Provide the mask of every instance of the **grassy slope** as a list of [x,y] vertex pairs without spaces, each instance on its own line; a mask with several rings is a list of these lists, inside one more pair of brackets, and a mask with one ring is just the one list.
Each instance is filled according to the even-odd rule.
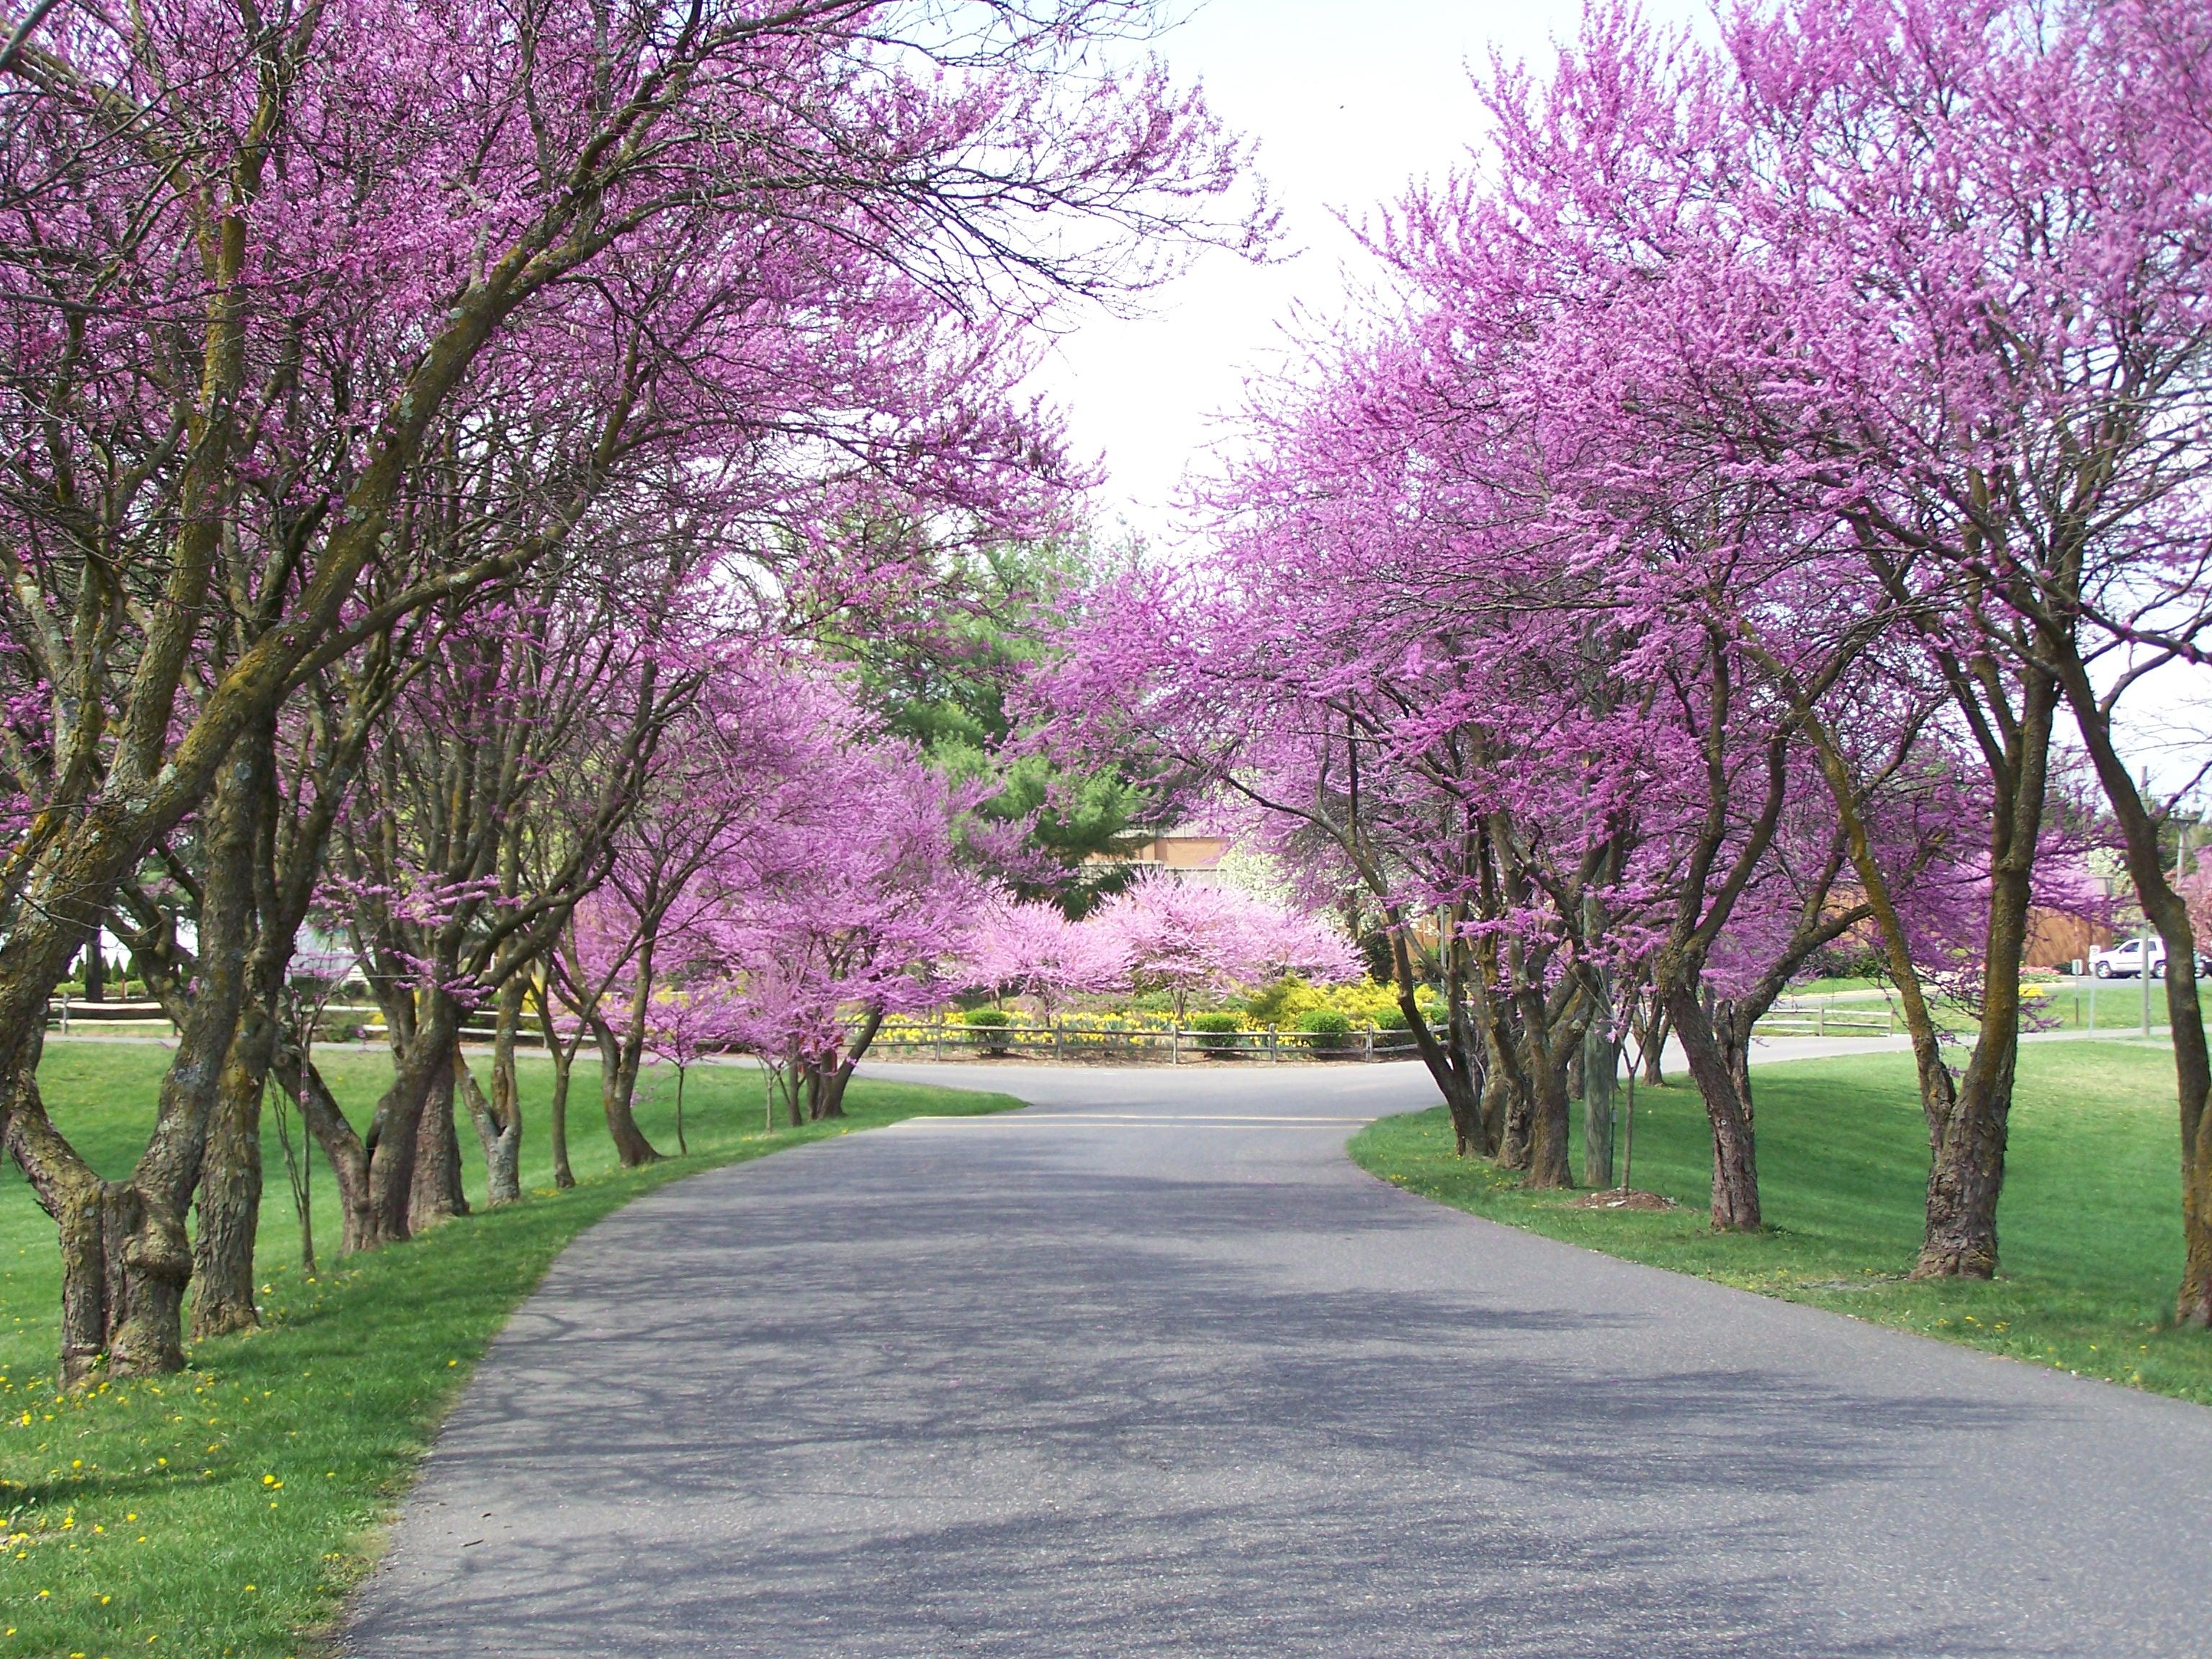
[[[2141,1030],[2144,1015],[2142,980],[2115,979],[2091,984],[2088,981],[2032,982],[2022,988],[2028,1029],[2034,1030],[2098,1030],[2122,1037]],[[1791,993],[1799,1007],[1790,1018],[1793,1024],[1808,1017],[1803,1005],[1826,1002],[1836,1015],[1881,1017],[1885,1005],[1896,1008],[1896,994],[1861,979],[1816,981]],[[2149,987],[2148,1025],[2154,1032],[2169,1026],[2164,981],[2154,980]],[[1970,1033],[1978,1017],[1969,1010],[1939,998],[1934,1005],[1937,1018]],[[2212,985],[2200,990],[2200,1006],[2212,1013]],[[1893,1031],[1901,1036],[1905,1030],[1901,1013],[1893,1016]]]
[[[589,1070],[572,1119],[572,1160],[582,1185],[554,1194],[544,1129],[550,1066],[524,1062],[526,1203],[459,1221],[405,1246],[333,1264],[337,1224],[327,1170],[315,1189],[325,1275],[310,1282],[299,1272],[299,1235],[275,1133],[265,1132],[268,1190],[260,1239],[265,1329],[197,1347],[191,1371],[173,1379],[113,1387],[88,1400],[59,1400],[52,1387],[58,1281],[52,1226],[11,1170],[0,1188],[0,1655],[278,1655],[301,1651],[301,1632],[325,1625],[379,1548],[379,1531],[441,1418],[491,1337],[566,1243],[592,1221],[671,1178],[842,1132],[833,1126],[763,1133],[757,1074],[731,1067],[695,1071],[685,1091],[690,1157],[636,1172],[615,1170]],[[58,1121],[105,1172],[122,1174],[139,1149],[164,1055],[159,1044],[52,1042],[40,1079]],[[862,1081],[852,1085],[848,1127],[869,1127],[921,1112],[977,1112],[1013,1105],[1007,1097]],[[336,1049],[321,1057],[348,1111],[364,1115],[390,1069],[379,1052]],[[673,1150],[670,1079],[653,1075],[639,1119],[659,1146]],[[480,1160],[465,1125],[471,1194],[482,1194]]]
[[1365,1169],[1403,1186],[1476,1213],[1586,1247],[2027,1359],[2212,1404],[2212,1334],[2172,1329],[2169,1312],[2180,1262],[2179,1158],[2171,1055],[2164,1047],[2081,1041],[2024,1047],[1999,1225],[2003,1274],[1992,1284],[1920,1284],[1905,1279],[1918,1243],[1927,1152],[1909,1054],[1883,1054],[1763,1067],[1754,1074],[1765,1235],[1717,1237],[1705,1227],[1711,1152],[1703,1111],[1687,1084],[1637,1091],[1634,1185],[1681,1200],[1678,1212],[1577,1211],[1561,1195],[1525,1193],[1486,1164],[1455,1159],[1442,1110],[1384,1119],[1354,1139],[1352,1152]]

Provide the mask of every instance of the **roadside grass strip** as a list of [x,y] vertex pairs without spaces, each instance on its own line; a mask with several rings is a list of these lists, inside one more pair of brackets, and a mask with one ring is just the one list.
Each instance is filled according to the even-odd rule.
[[[60,1397],[53,1387],[59,1280],[52,1224],[12,1170],[0,1199],[0,1654],[50,1659],[146,1654],[258,1659],[323,1652],[348,1589],[375,1563],[386,1526],[445,1413],[491,1339],[572,1237],[632,1199],[691,1173],[921,1114],[967,1115],[1016,1107],[1007,1097],[856,1079],[845,1121],[764,1133],[758,1073],[718,1065],[693,1069],[684,1095],[690,1155],[634,1171],[617,1170],[599,1110],[596,1071],[580,1071],[571,1107],[571,1155],[580,1186],[555,1193],[544,1136],[550,1065],[524,1060],[526,1202],[458,1220],[408,1243],[340,1261],[333,1183],[318,1170],[316,1230],[325,1271],[311,1281],[299,1269],[299,1232],[276,1134],[264,1115],[266,1183],[258,1251],[264,1328],[195,1346],[186,1373]],[[167,1049],[160,1043],[49,1042],[39,1081],[57,1118],[109,1176],[123,1174],[142,1145]],[[381,1052],[346,1048],[318,1055],[343,1104],[362,1122],[390,1069]],[[672,1079],[647,1073],[638,1117],[657,1146],[672,1149]],[[483,1192],[480,1164],[464,1128],[471,1198]]]
[[[2171,1049],[2087,1040],[2023,1047],[1999,1218],[2002,1274],[1993,1282],[1911,1280],[1920,1236],[1928,1150],[1909,1054],[1881,1054],[1760,1066],[1753,1074],[1765,1233],[1717,1236],[1709,1227],[1711,1136],[1698,1097],[1686,1080],[1636,1091],[1633,1186],[1678,1200],[1672,1210],[1575,1207],[1579,1194],[1524,1192],[1516,1176],[1455,1156],[1443,1109],[1382,1118],[1350,1143],[1359,1165],[1395,1185],[1473,1213],[1595,1250],[2045,1365],[2212,1405],[2212,1334],[2173,1327],[2171,1304],[2180,1270],[2179,1143]],[[1579,1121],[1572,1167],[1580,1170]]]

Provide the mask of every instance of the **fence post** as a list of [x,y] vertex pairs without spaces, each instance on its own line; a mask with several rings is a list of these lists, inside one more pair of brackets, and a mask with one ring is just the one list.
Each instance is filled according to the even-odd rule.
[[940,1017],[937,1022],[934,1035],[934,1058],[941,1062],[944,1057],[945,1020]]
[[1170,1030],[1171,1042],[1171,1065],[1180,1065],[1180,1026],[1171,1024]]
[[1374,1032],[1370,1030],[1364,1030],[1362,1033],[1363,1045],[1363,1061],[1371,1062],[1375,1060],[1374,1043]]
[[1275,1062],[1279,1057],[1278,1050],[1277,1034],[1274,1029],[1270,1027],[1266,1033],[1267,1058],[1271,1064]]
[[1825,1018],[1827,1003],[1824,999],[1816,1007],[1816,1034],[1822,1036],[1826,1036]]

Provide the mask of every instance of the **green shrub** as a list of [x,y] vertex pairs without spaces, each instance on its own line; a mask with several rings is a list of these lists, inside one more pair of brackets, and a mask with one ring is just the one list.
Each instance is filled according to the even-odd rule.
[[1255,992],[1246,1002],[1245,1015],[1255,1025],[1280,1029],[1320,1005],[1321,994],[1297,975],[1287,975]]
[[1200,1012],[1190,1018],[1189,1028],[1198,1034],[1198,1047],[1202,1053],[1215,1056],[1232,1056],[1242,1051],[1236,1034],[1242,1030],[1243,1017],[1231,1011]]
[[[1351,1021],[1353,1030],[1370,1027],[1389,1030],[1405,1030],[1404,1015],[1398,1006],[1395,985],[1370,980],[1326,987],[1315,987],[1295,975],[1288,975],[1254,992],[1243,1006],[1252,1025],[1295,1030],[1303,1014],[1322,1008],[1342,1014]],[[1442,1002],[1431,988],[1423,984],[1416,989],[1416,1002],[1435,1024],[1442,1016]]]
[[1350,1048],[1353,1027],[1348,1016],[1332,1008],[1315,1008],[1299,1016],[1297,1026],[1308,1048],[1317,1054],[1340,1054]]
[[1012,1024],[1012,1016],[1003,1010],[994,1007],[980,1007],[966,1011],[963,1017],[963,1024],[983,1031],[980,1044],[983,1054],[1003,1057],[1011,1052],[1009,1041],[1002,1030]]

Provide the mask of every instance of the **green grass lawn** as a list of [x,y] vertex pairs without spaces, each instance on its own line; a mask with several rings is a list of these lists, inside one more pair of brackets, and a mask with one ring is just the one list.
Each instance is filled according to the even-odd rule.
[[1680,1200],[1675,1212],[1613,1212],[1569,1208],[1572,1194],[1528,1193],[1486,1163],[1455,1159],[1442,1109],[1384,1119],[1356,1136],[1351,1151],[1364,1168],[1401,1186],[1473,1212],[1603,1252],[2199,1402],[2212,1403],[2212,1334],[2172,1328],[2169,1319],[2180,1262],[2179,1144],[2170,1051],[2163,1047],[2083,1041],[2023,1047],[2000,1223],[2001,1275],[1994,1283],[1909,1282],[1921,1231],[1927,1148],[1909,1054],[1878,1054],[1760,1067],[1754,1074],[1763,1210],[1770,1231],[1757,1237],[1717,1236],[1708,1229],[1710,1136],[1698,1097],[1686,1081],[1636,1093],[1634,1186]]
[[[53,1389],[59,1280],[52,1227],[11,1166],[0,1189],[0,1654],[92,1659],[130,1654],[262,1656],[316,1651],[348,1589],[375,1560],[384,1524],[441,1418],[488,1342],[564,1244],[587,1225],[637,1195],[687,1173],[921,1113],[973,1113],[1014,1106],[1008,1097],[861,1080],[851,1085],[846,1123],[764,1133],[758,1074],[731,1066],[695,1069],[684,1093],[690,1156],[635,1172],[617,1170],[598,1108],[596,1067],[580,1068],[570,1135],[578,1188],[553,1193],[544,1129],[551,1068],[544,1060],[524,1061],[526,1202],[455,1222],[409,1244],[337,1262],[335,1193],[325,1168],[314,1188],[324,1275],[310,1281],[300,1272],[299,1235],[275,1133],[264,1127],[267,1188],[258,1251],[265,1328],[197,1346],[188,1373],[64,1399]],[[49,1042],[40,1080],[57,1122],[105,1173],[122,1175],[139,1152],[167,1051],[157,1042]],[[318,1055],[347,1110],[363,1121],[390,1069],[380,1050],[332,1049]],[[637,1115],[657,1146],[672,1152],[672,1079],[648,1072]],[[481,1163],[464,1124],[471,1199],[482,1202]]]
[[1823,976],[1792,986],[1787,994],[1791,998],[1815,998],[1872,991],[1884,988],[1881,981],[1865,976]]
[[[2137,978],[2100,981],[2032,981],[2023,988],[2024,1028],[2031,1031],[2094,1030],[2120,1036],[2142,1030],[2143,1019],[2142,981]],[[1864,981],[1820,981],[1791,991],[1791,1009],[1774,1014],[1762,1030],[1794,1035],[1812,1031],[1816,1024],[1814,1006],[1824,1004],[1835,1020],[1835,1034],[1852,1030],[1851,1021],[1881,1020],[1887,1008],[1891,1032],[1902,1036],[1906,1030],[1895,993]],[[1939,999],[1932,1006],[1936,1018],[1959,1034],[1972,1036],[1979,1015],[1957,1004]],[[2164,981],[2154,980],[2150,985],[2148,1024],[2154,1032],[2169,1025]],[[2212,984],[2200,987],[2200,1005],[2212,1014]]]
[[[2142,981],[2138,978],[2099,981],[2032,981],[2023,988],[2025,1029],[2031,1030],[2100,1030],[2121,1036],[2141,1029],[2143,1018]],[[1835,1014],[1848,1017],[1881,1016],[1885,1005],[1894,1010],[1899,1008],[1895,993],[1864,981],[1815,981],[1790,994],[1798,1008],[1790,1015],[1775,1017],[1796,1027],[1811,1018],[1808,1005],[1826,1002]],[[1965,1007],[1938,999],[1933,1007],[1937,1018],[1969,1035],[1975,1028],[1979,1016]],[[2169,1025],[2164,981],[2154,979],[2149,987],[2149,1026],[2154,1031]],[[2200,986],[2200,1006],[2212,1014],[2212,985]],[[1892,1030],[1901,1036],[1905,1029],[1901,1011],[1893,1014]]]

